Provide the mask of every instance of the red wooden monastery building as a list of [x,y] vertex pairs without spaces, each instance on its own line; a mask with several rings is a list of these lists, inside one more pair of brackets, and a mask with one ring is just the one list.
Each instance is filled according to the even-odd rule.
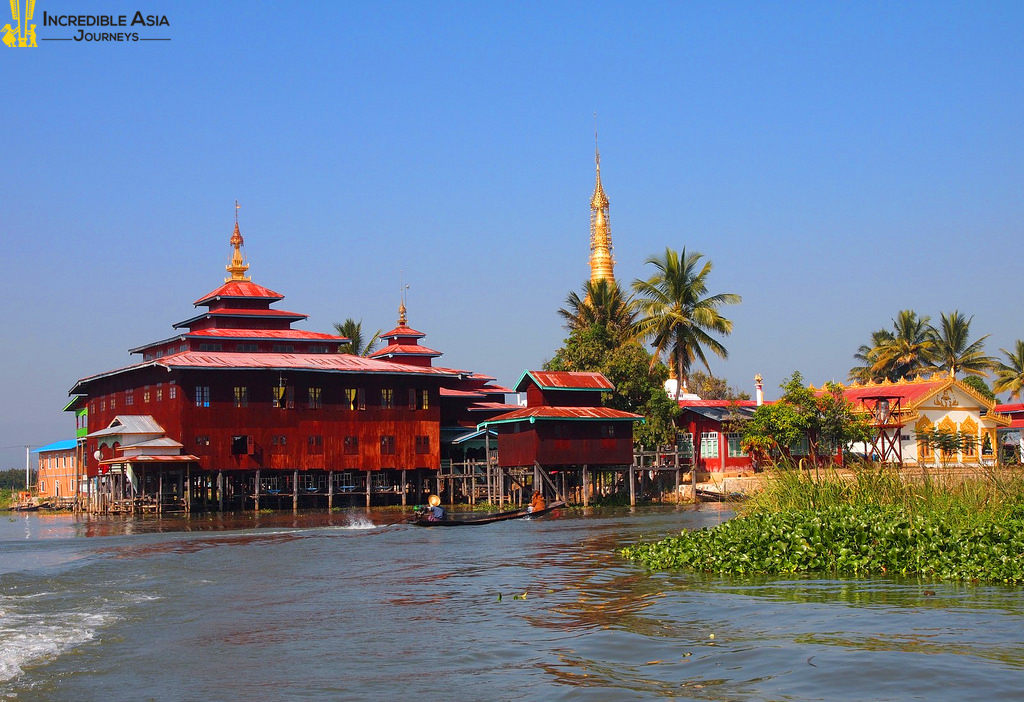
[[[586,503],[590,489],[588,473],[599,468],[631,466],[633,459],[633,422],[643,421],[643,416],[601,406],[602,394],[615,388],[602,373],[526,371],[517,383],[514,391],[526,393],[526,406],[481,422],[480,429],[494,428],[497,433],[498,457],[502,468],[528,468],[534,470],[533,485],[537,490],[546,482],[549,493],[565,498],[574,487],[583,487],[580,502]],[[561,476],[561,486],[551,476],[556,471]],[[568,484],[572,478],[576,485]]]
[[466,371],[431,366],[440,353],[417,344],[423,334],[407,327],[403,302],[398,327],[382,336],[389,344],[368,358],[336,352],[345,337],[291,328],[306,315],[272,307],[284,296],[250,281],[241,252],[243,240],[236,221],[231,243],[234,252],[225,283],[193,303],[201,312],[175,325],[177,335],[130,350],[142,357],[141,363],[80,379],[70,392],[87,404],[90,432],[81,441],[89,505],[93,510],[219,507],[267,506],[334,503],[340,495],[358,495],[367,501],[422,499],[440,467],[442,425],[453,435],[474,431],[477,419],[505,412],[504,389],[491,384],[492,378]]

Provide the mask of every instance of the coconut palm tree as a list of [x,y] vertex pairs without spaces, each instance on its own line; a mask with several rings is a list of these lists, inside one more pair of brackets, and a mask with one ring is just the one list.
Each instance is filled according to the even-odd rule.
[[656,271],[648,280],[637,279],[633,283],[642,317],[633,329],[637,337],[649,341],[654,349],[652,364],[666,354],[683,388],[693,363],[698,360],[711,372],[705,352],[706,348],[723,359],[728,357],[727,349],[714,335],[728,336],[732,331],[733,323],[718,311],[722,306],[741,303],[741,296],[729,293],[707,294],[707,280],[713,267],[710,260],[702,262],[703,255],[696,252],[687,253],[685,247],[678,253],[667,247],[663,256],[651,256],[644,262],[655,267]]
[[1013,354],[1005,349],[999,349],[1006,356],[1008,363],[998,363],[995,369],[995,378],[992,389],[997,393],[1008,392],[1010,399],[1020,400],[1024,391],[1024,340],[1017,339]]
[[613,280],[602,279],[596,282],[588,281],[582,287],[583,297],[573,291],[566,297],[566,307],[558,309],[558,313],[565,321],[565,327],[571,331],[579,331],[596,324],[603,325],[616,341],[624,341],[629,337],[637,316],[635,303],[632,297],[625,297],[617,283]]
[[919,316],[912,310],[902,310],[893,321],[893,332],[890,338],[882,340],[881,344],[871,351],[875,361],[870,370],[878,377],[887,378],[892,381],[910,377],[930,367],[935,344],[929,333],[929,316]]
[[364,345],[364,340],[361,327],[361,320],[358,322],[348,317],[344,323],[334,323],[334,328],[338,335],[348,338],[348,342],[339,345],[338,352],[344,354],[366,356],[373,352],[374,348],[378,342],[382,330],[378,329],[371,339]]
[[939,328],[929,327],[929,336],[933,344],[931,366],[934,370],[946,370],[954,379],[960,372],[972,375],[985,376],[997,363],[996,359],[985,354],[983,350],[984,342],[990,335],[986,335],[970,343],[970,325],[974,317],[967,318],[955,310],[948,315],[942,312]]
[[853,357],[862,364],[851,368],[848,375],[850,381],[862,383],[880,382],[886,378],[884,374],[874,372],[873,368],[877,360],[877,355],[880,348],[892,340],[892,333],[887,330],[883,329],[872,333],[870,345],[866,344],[861,345]]

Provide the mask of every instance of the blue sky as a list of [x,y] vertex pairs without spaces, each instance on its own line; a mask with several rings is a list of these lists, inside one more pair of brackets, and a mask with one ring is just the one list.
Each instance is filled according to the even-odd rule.
[[[905,307],[933,316],[956,309],[975,317],[972,328],[994,355],[1024,336],[1020,254],[1024,172],[1024,50],[1021,3],[207,3],[37,0],[36,15],[163,13],[171,26],[136,30],[168,42],[41,42],[37,50],[0,48],[5,166],[1,169],[2,385],[11,401],[0,414],[0,468],[24,466],[24,444],[41,445],[73,434],[73,420],[59,411],[77,378],[128,364],[127,348],[171,335],[173,323],[191,316],[191,302],[223,281],[236,198],[253,280],[287,295],[280,307],[311,315],[300,327],[324,331],[351,315],[372,330],[394,326],[402,278],[408,285],[409,320],[447,365],[487,372],[506,384],[550,358],[565,335],[555,311],[588,276],[589,199],[593,186],[593,115],[596,111],[619,281],[649,276],[644,260],[669,246],[702,252],[715,263],[710,292],[739,292],[727,361],[713,360],[712,371],[749,391],[755,372],[764,375],[768,397],[794,369],[814,383],[845,378],[856,348]],[[39,27],[39,38],[73,35],[69,28]]]

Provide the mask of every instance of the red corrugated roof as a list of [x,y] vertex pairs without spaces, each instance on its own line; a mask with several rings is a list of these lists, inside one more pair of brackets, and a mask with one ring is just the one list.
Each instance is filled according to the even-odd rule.
[[483,393],[472,391],[466,391],[442,387],[439,394],[443,397],[465,397],[484,398],[487,396]]
[[390,375],[426,375],[436,377],[458,377],[439,369],[375,360],[349,354],[308,354],[205,352],[186,351],[80,379],[68,394],[77,394],[82,385],[96,380],[147,367],[159,367],[171,369],[270,369],[348,373],[366,373]]
[[1010,421],[1008,428],[1015,429],[1024,429],[1024,416],[1019,418],[1015,418]]
[[391,344],[369,355],[370,359],[389,355],[396,356],[401,355],[414,356],[428,356],[437,357],[442,355],[441,352],[422,346],[414,344],[405,345]]
[[539,371],[526,371],[516,385],[516,391],[520,392],[526,389],[528,378],[539,387],[546,390],[609,391],[614,390],[614,386],[603,374],[596,372],[561,372]]
[[1024,403],[1008,403],[1008,404],[995,405],[994,411],[1005,414],[1014,414],[1024,412]]
[[684,409],[688,407],[727,407],[735,405],[742,407],[756,407],[757,403],[753,400],[739,400],[735,401],[714,399],[702,400],[694,400],[680,399],[677,404]]
[[478,411],[490,411],[501,410],[510,411],[518,409],[520,406],[516,404],[511,404],[496,402],[488,402],[473,402],[466,407],[466,410],[471,412]]
[[217,328],[206,329],[188,332],[184,337],[221,338],[261,338],[279,340],[293,339],[298,340],[329,340],[342,343],[348,339],[344,337],[324,333],[293,329],[273,330]]
[[402,325],[388,332],[381,334],[379,338],[386,339],[399,337],[422,338],[426,336],[423,332],[418,331],[407,326]]
[[251,282],[236,281],[232,280],[227,282],[194,302],[194,306],[199,306],[216,298],[257,298],[271,300],[282,300],[284,296],[274,291]]
[[640,415],[604,407],[563,407],[541,406],[540,407],[520,408],[493,418],[481,424],[480,428],[488,424],[525,421],[548,420],[619,420],[640,421],[644,418]]
[[244,309],[223,308],[207,311],[172,325],[176,328],[186,327],[199,320],[214,317],[255,318],[281,318],[296,321],[308,318],[305,314],[275,309]]
[[479,391],[490,394],[495,394],[499,393],[504,394],[510,394],[516,392],[512,390],[503,386],[493,385],[484,385],[479,388]]

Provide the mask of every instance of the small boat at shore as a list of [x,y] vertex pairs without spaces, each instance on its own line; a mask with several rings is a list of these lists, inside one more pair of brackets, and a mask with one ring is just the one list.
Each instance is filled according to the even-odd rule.
[[447,518],[443,520],[432,521],[423,516],[410,519],[408,523],[415,526],[430,527],[446,527],[476,525],[488,524],[508,520],[540,517],[547,514],[556,509],[565,505],[564,500],[552,503],[542,510],[531,511],[525,506],[519,509],[462,519]]
[[730,492],[726,493],[718,490],[697,487],[696,490],[696,500],[702,502],[735,502],[747,499],[746,494],[739,492]]

